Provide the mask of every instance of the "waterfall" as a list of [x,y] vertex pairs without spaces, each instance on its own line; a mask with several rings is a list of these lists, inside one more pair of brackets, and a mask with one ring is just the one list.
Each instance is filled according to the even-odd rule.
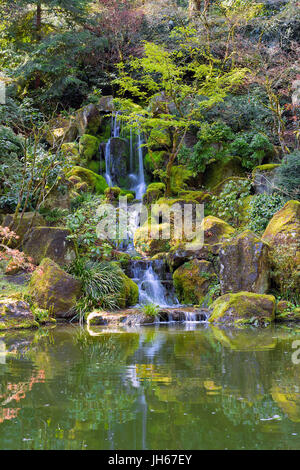
[[[143,149],[143,139],[139,130],[137,137],[138,137],[137,149],[138,157],[138,173],[136,174],[132,173],[129,175],[132,182],[131,190],[136,192],[136,200],[142,200],[144,195],[146,191],[146,186],[144,172]],[[132,166],[133,168],[133,163]]]
[[143,305],[152,304],[158,305],[165,308],[178,306],[179,304],[174,292],[172,278],[170,274],[165,272],[164,262],[158,260],[154,261],[145,260],[141,261],[133,261],[131,265],[131,277],[137,284],[139,288],[139,304]]
[[111,138],[115,138],[120,136],[120,130],[121,128],[119,118],[119,114],[117,111],[113,116],[112,114],[111,123],[111,137],[106,144],[105,149],[105,168],[106,166],[105,174],[105,178],[107,183],[111,188],[114,184],[111,172],[112,163],[111,154]]

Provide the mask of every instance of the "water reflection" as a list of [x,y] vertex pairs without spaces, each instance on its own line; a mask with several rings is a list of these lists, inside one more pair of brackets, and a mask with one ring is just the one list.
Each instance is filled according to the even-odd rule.
[[292,363],[292,342],[300,337],[297,329],[278,328],[235,330],[193,324],[191,331],[184,326],[168,325],[115,331],[95,326],[91,332],[75,327],[58,327],[51,331],[1,334],[0,339],[6,360],[0,363],[0,449],[181,449],[268,448],[297,449],[300,444],[300,366]]

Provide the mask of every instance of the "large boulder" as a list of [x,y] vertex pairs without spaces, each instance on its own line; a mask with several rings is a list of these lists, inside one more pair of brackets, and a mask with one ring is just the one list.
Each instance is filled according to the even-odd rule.
[[263,295],[246,292],[238,292],[240,293],[226,294],[218,298],[212,305],[212,313],[209,319],[209,322],[214,323],[222,323],[238,325],[248,324],[263,325],[272,322],[275,318],[275,310],[276,304],[275,297],[271,295]]
[[160,224],[152,225],[151,229],[154,236],[152,236],[147,222],[146,224],[136,230],[134,234],[134,246],[136,251],[143,256],[149,256],[151,257],[159,253],[164,253],[170,250],[170,246],[171,239],[165,239],[161,237],[155,236],[155,234],[165,230],[170,230],[170,224]]
[[75,122],[78,132],[80,136],[87,134],[96,135],[100,127],[102,119],[98,107],[94,104],[90,104],[85,106],[77,111],[75,117]]
[[30,306],[26,301],[19,300],[12,298],[0,298],[0,330],[15,329],[20,329],[37,327],[38,323],[36,322],[31,310]]
[[49,310],[56,318],[69,318],[75,315],[72,309],[75,307],[77,300],[81,295],[81,283],[70,275],[61,269],[55,262],[48,258],[45,258],[33,274],[29,286],[29,293],[40,308]]
[[[17,241],[10,246],[14,247],[22,244],[24,238],[28,231],[36,226],[45,225],[45,220],[40,214],[32,212],[26,212],[21,220],[20,215],[16,219],[14,223],[11,228],[17,235],[19,237]],[[3,227],[10,227],[13,221],[13,214],[7,214],[4,218],[2,224]]]
[[241,159],[237,157],[233,157],[229,160],[220,160],[210,163],[207,167],[203,176],[203,180],[205,187],[211,190],[228,178],[234,177],[238,177],[242,176],[244,172],[241,163]]
[[300,292],[300,202],[291,200],[285,204],[283,208],[275,214],[269,223],[263,235],[262,239],[269,244],[271,248],[270,253],[274,281],[283,294],[294,294],[299,296]]
[[67,229],[55,227],[36,227],[27,234],[24,240],[23,247],[23,251],[30,257],[31,257],[36,265],[40,264],[44,258],[49,258],[61,266],[63,266],[71,262],[75,257],[75,251],[73,242],[70,241],[66,238],[70,235],[70,231]]
[[182,265],[173,274],[174,285],[178,299],[182,304],[201,304],[209,290],[210,286],[212,285],[213,281],[217,279],[212,263],[202,260],[195,259]]
[[75,141],[78,134],[78,129],[73,117],[67,118],[58,117],[50,121],[48,130],[45,136],[47,143],[53,148],[59,148],[62,144]]
[[269,249],[267,244],[263,242],[260,238],[247,229],[246,231],[226,242],[222,246],[219,253],[220,267],[220,276],[221,290],[222,294],[230,292],[237,293],[235,292],[245,291],[263,294],[267,292],[269,284],[269,266],[268,253]]
[[183,242],[178,243],[174,246],[171,249],[167,256],[168,263],[173,270],[180,266],[187,261],[196,258],[210,261],[212,256],[218,254],[223,243],[224,242],[232,237],[235,231],[233,227],[226,222],[214,216],[209,216],[204,218],[203,222],[204,238],[204,244],[200,250],[198,242],[192,243],[194,242],[190,242],[187,250],[187,243]]

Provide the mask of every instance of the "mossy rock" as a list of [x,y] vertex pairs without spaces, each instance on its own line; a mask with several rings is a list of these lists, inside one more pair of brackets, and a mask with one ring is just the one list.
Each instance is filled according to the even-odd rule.
[[104,193],[106,197],[106,200],[110,202],[114,202],[114,201],[118,200],[119,197],[121,193],[121,189],[118,187],[109,187],[105,189]]
[[233,157],[225,160],[220,160],[210,163],[207,167],[204,173],[203,181],[205,187],[211,190],[228,178],[237,177],[243,176],[244,172],[241,163],[241,159],[237,157]]
[[31,278],[28,290],[34,301],[40,308],[48,310],[57,318],[69,318],[75,315],[73,310],[77,301],[81,295],[81,283],[70,275],[61,269],[55,262],[48,258],[45,258],[37,269],[36,269]]
[[0,330],[16,329],[20,329],[35,328],[39,326],[35,319],[30,306],[27,302],[18,299],[12,298],[0,298]]
[[88,187],[87,183],[83,182],[80,182],[75,185],[75,190],[78,194],[87,193],[89,190],[89,185]]
[[220,274],[221,290],[222,294],[230,292],[235,293],[241,291],[246,291],[260,294],[264,294],[268,291],[269,283],[269,246],[265,243],[256,235],[249,230],[247,230],[228,241],[224,242],[219,253],[220,267],[221,265]]
[[90,170],[77,166],[76,166],[72,168],[72,170],[68,173],[67,177],[70,178],[74,176],[79,177],[83,182],[87,183],[91,192],[95,192],[97,194],[103,194],[105,190],[108,186],[106,182],[104,177],[100,175],[98,175]]
[[147,223],[141,227],[137,229],[134,235],[134,245],[137,252],[144,256],[149,256],[151,257],[157,254],[157,253],[168,252],[170,248],[171,239],[164,239],[156,235],[163,231],[169,232],[170,228],[170,224],[152,224],[150,233],[148,223]]
[[123,273],[120,275],[122,276],[123,284],[120,294],[119,301],[119,306],[120,308],[124,308],[136,305],[138,303],[139,295],[139,289],[137,285],[133,280],[128,277]]
[[300,295],[300,202],[291,200],[285,204],[285,206],[275,214],[269,223],[263,235],[262,239],[269,244],[271,248],[270,253],[270,260],[273,270],[273,280],[282,293],[285,294],[286,287],[288,284],[289,293],[299,297]]
[[68,229],[57,227],[47,227],[36,227],[29,232],[24,239],[23,246],[23,250],[25,254],[32,258],[37,265],[45,258],[49,258],[61,266],[63,266],[71,262],[75,257],[75,251],[73,242],[68,240],[67,237],[71,234]]
[[78,130],[79,135],[89,134],[93,136],[97,135],[101,124],[102,118],[98,109],[97,106],[92,103],[88,105],[83,107],[76,112],[75,119],[76,126]]
[[203,259],[209,261],[211,260],[213,256],[218,255],[223,243],[227,240],[231,239],[235,232],[234,228],[226,222],[214,216],[208,216],[203,219],[202,229],[204,233],[203,235],[204,245],[199,247],[199,242],[197,239],[188,243],[183,241],[173,245],[167,256],[167,260],[170,267],[173,270],[180,266],[185,262],[194,258]]
[[164,195],[166,188],[165,184],[163,183],[158,182],[156,183],[151,183],[147,188],[146,194],[144,195],[143,200],[144,204],[151,204],[156,201]]
[[[14,224],[11,228],[17,234],[19,238],[16,242],[11,244],[11,248],[22,244],[24,238],[27,232],[34,227],[42,225],[46,225],[45,219],[41,215],[37,213],[31,212],[26,212],[21,220],[21,215],[17,216],[16,220]],[[4,227],[9,227],[13,220],[13,214],[7,214],[4,218],[2,225]]]
[[193,259],[193,260],[184,264],[175,271],[173,275],[174,286],[179,301],[184,304],[195,304],[200,305],[203,301],[209,290],[213,282],[216,281],[217,277],[214,271],[212,263],[202,260]]
[[90,161],[96,156],[99,154],[99,147],[100,143],[98,139],[91,135],[86,134],[82,135],[79,141],[79,152],[81,157],[85,162],[89,162]]
[[178,194],[178,198],[182,197],[183,198],[189,201],[195,201],[199,203],[200,204],[208,203],[209,202],[211,198],[211,194],[205,191],[200,191],[197,190],[193,191],[182,191]]
[[238,292],[240,293],[226,294],[218,298],[212,305],[212,313],[209,319],[209,322],[214,323],[220,323],[233,324],[236,326],[246,324],[264,325],[273,322],[275,318],[275,310],[276,304],[275,297],[271,295],[263,295],[246,292]]

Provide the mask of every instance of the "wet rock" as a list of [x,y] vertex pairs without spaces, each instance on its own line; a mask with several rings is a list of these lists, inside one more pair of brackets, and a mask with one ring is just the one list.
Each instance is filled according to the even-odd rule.
[[96,135],[99,129],[101,124],[102,118],[100,114],[99,109],[96,105],[92,103],[86,106],[85,106],[77,111],[75,117],[75,124],[79,135],[82,136],[85,134]]
[[175,271],[173,275],[174,285],[179,302],[183,304],[200,304],[202,303],[212,284],[217,278],[212,263],[204,260],[194,259],[184,264]]
[[69,318],[75,315],[72,310],[81,294],[81,283],[70,275],[61,269],[55,262],[48,258],[45,258],[33,274],[29,286],[29,293],[40,308],[49,310],[56,318]]
[[219,252],[220,268],[220,276],[221,290],[222,294],[230,292],[237,293],[235,292],[245,291],[263,294],[267,292],[269,284],[269,261],[268,256],[269,246],[253,233],[248,230],[229,241],[225,242]]
[[241,292],[234,294],[226,294],[218,298],[212,305],[212,313],[209,319],[209,322],[214,323],[222,323],[238,325],[248,324],[263,325],[270,323],[275,319],[275,308],[276,304],[275,297],[271,295],[263,295],[246,292]]
[[74,166],[67,176],[69,180],[74,177],[79,178],[79,181],[87,184],[91,192],[95,192],[97,194],[103,194],[105,190],[108,186],[103,176],[99,175],[88,169],[77,166]]

